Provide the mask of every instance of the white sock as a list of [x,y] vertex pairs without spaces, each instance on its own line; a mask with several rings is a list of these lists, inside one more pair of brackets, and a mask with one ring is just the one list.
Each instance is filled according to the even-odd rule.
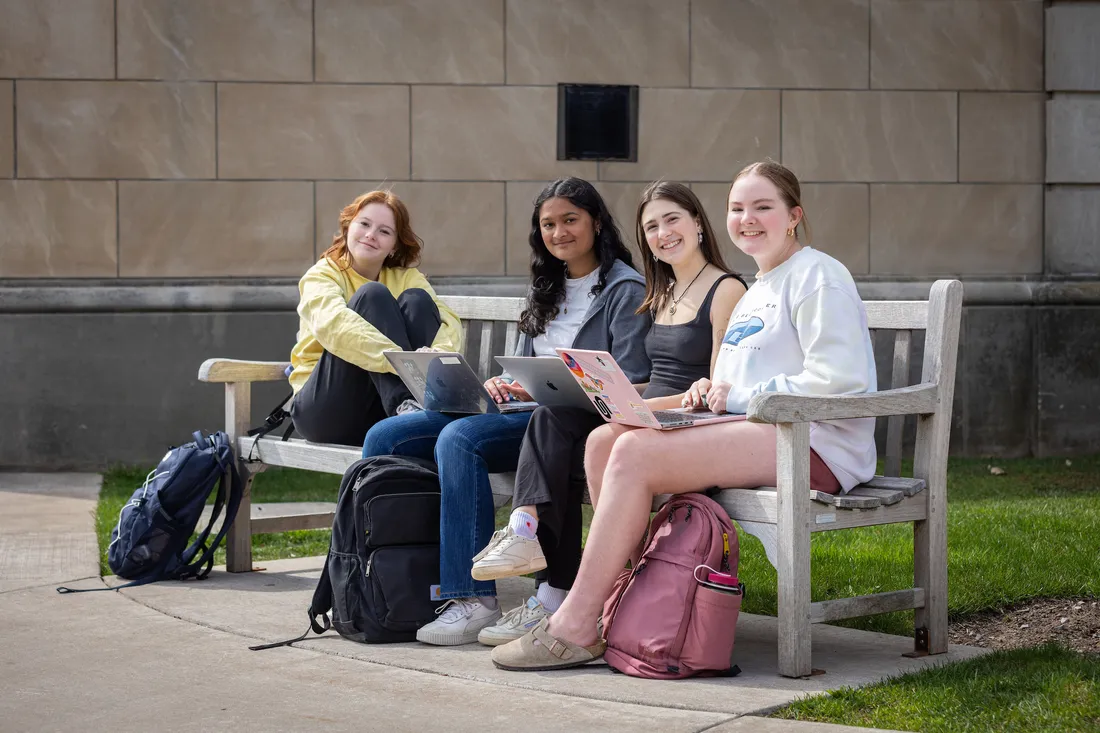
[[568,594],[568,591],[552,587],[547,583],[542,583],[538,588],[536,595],[537,600],[549,611],[552,613],[558,610]]
[[482,605],[491,610],[496,610],[498,606],[498,602],[496,596],[480,596],[476,598]]
[[509,525],[517,535],[531,539],[535,539],[538,525],[538,519],[525,512],[518,510],[514,510],[511,514],[509,520]]

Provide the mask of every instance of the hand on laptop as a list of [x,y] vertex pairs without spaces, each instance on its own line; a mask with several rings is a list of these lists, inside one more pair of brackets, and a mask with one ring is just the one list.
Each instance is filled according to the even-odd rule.
[[522,401],[532,401],[532,398],[526,390],[517,382],[507,383],[499,378],[494,377],[487,380],[484,384],[485,388],[496,403],[500,403],[511,400]]
[[706,377],[695,382],[684,395],[681,405],[690,410],[703,410],[707,409],[716,414],[726,413],[726,404],[731,385],[725,382],[713,382]]

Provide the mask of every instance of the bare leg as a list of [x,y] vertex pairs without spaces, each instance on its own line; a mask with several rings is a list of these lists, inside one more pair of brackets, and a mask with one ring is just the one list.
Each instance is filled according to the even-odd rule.
[[619,424],[609,423],[595,429],[588,437],[585,450],[585,469],[591,502],[596,507],[602,487],[604,475],[614,444],[621,436],[637,429],[632,427]]
[[715,486],[749,488],[776,484],[776,435],[774,426],[744,422],[731,422],[674,431],[633,430],[615,439],[603,475],[600,504],[594,516],[577,579],[569,596],[550,621],[550,632],[556,637],[583,645],[593,644],[597,637],[597,619],[616,579],[646,527],[653,495],[657,493],[689,493]]

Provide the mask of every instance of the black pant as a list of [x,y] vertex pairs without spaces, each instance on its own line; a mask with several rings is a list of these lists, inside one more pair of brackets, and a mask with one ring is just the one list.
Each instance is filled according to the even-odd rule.
[[[394,415],[397,407],[412,395],[396,374],[367,371],[325,351],[312,374],[292,401],[291,416],[296,430],[310,442],[361,446],[370,427],[385,417]],[[404,351],[431,345],[441,324],[439,309],[426,291],[418,288],[406,290],[395,299],[385,286],[377,282],[368,282],[357,290],[348,303],[348,307],[355,311]]]
[[541,406],[533,412],[522,442],[513,497],[513,507],[536,505],[539,517],[537,535],[547,560],[547,581],[552,587],[565,590],[571,588],[579,568],[581,555],[582,519],[581,507],[585,489],[584,454],[586,439],[593,430],[604,422],[600,415],[578,408]]

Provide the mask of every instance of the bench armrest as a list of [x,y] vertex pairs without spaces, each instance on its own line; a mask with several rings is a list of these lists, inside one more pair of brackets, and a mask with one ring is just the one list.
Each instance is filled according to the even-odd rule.
[[199,381],[217,383],[235,383],[273,381],[281,381],[286,379],[285,371],[290,362],[252,361],[214,358],[204,361],[200,367],[198,374]]
[[858,394],[833,396],[796,394],[776,392],[758,394],[751,399],[746,418],[752,422],[776,424],[914,414],[929,414],[935,412],[939,405],[938,385],[931,383],[923,383],[903,388]]

